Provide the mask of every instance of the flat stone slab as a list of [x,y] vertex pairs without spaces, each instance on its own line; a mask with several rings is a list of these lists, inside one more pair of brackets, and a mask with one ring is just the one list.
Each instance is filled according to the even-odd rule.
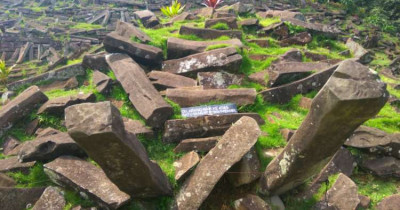
[[103,43],[107,52],[114,53],[125,53],[132,57],[136,62],[156,66],[162,63],[163,58],[163,54],[161,49],[156,47],[131,41],[130,38],[128,38],[121,36],[116,32],[111,32],[104,39]]
[[208,71],[218,71],[222,70],[230,72],[235,73],[239,70],[242,60],[242,56],[238,54],[236,48],[228,47],[209,51],[188,56],[180,59],[170,60],[164,61],[162,66],[162,70],[170,73],[182,75],[189,75],[193,73]]
[[271,88],[259,93],[263,96],[264,100],[269,102],[274,103],[284,104],[289,102],[292,98],[294,96],[298,94],[304,94],[314,90],[318,90],[322,88],[331,76],[338,66],[339,65],[335,65],[316,73],[311,75],[307,77],[297,81],[277,87]]
[[175,153],[188,152],[192,151],[203,152],[207,152],[214,148],[221,136],[216,136],[214,137],[202,138],[190,139],[186,139],[181,141],[174,150]]
[[68,130],[68,134],[86,151],[90,158],[94,160],[104,171],[111,180],[123,191],[133,196],[144,198],[154,197],[172,194],[172,190],[167,178],[157,163],[150,160],[144,147],[136,137],[136,136],[126,130],[118,109],[108,102],[109,101],[91,104],[83,104],[72,106],[66,109],[66,126]]
[[131,102],[140,115],[146,120],[146,124],[153,127],[161,127],[168,118],[173,115],[173,109],[162,97],[152,84],[141,67],[133,60],[129,56],[122,54],[111,54],[106,56],[107,63],[109,64],[117,79],[121,84],[123,88],[128,95]]
[[67,155],[72,156],[81,157],[83,158],[87,156],[83,149],[79,147],[71,137],[66,133],[59,133],[59,134],[43,136],[31,141],[24,142],[18,153],[18,158],[20,162],[40,161],[45,162],[53,160],[58,157]]
[[293,18],[287,17],[289,18],[284,17],[286,18],[281,18],[282,21],[286,21],[296,26],[299,26],[304,28],[311,32],[318,33],[322,34],[326,36],[335,38],[336,37],[341,34],[341,30],[333,26],[316,23],[305,22],[305,21]]
[[9,136],[8,136],[3,143],[2,147],[3,149],[3,154],[6,155],[10,155],[8,154],[22,143],[13,137]]
[[232,74],[225,72],[200,72],[197,74],[197,78],[201,87],[202,85],[204,89],[227,89],[229,86],[234,85],[242,85],[245,76],[241,75]]
[[180,142],[185,139],[194,138],[202,138],[216,136],[220,136],[224,134],[226,130],[230,128],[232,124],[244,116],[250,117],[256,120],[260,126],[266,122],[256,113],[239,113],[237,114],[214,116],[207,116],[195,118],[173,120],[169,120],[165,123],[165,127],[163,137],[163,142],[168,143],[176,143]]
[[89,162],[80,159],[75,157],[65,156],[58,158],[52,162],[45,164],[44,167],[45,173],[56,183],[64,187],[69,187],[87,196],[100,205],[106,208],[116,209],[127,203],[130,199],[130,196],[119,190],[117,186],[110,181],[102,170]]
[[151,72],[147,74],[147,75],[154,86],[159,90],[164,90],[168,88],[169,88],[192,87],[197,86],[197,81],[193,79],[179,75],[173,74],[168,72],[158,71],[151,71]]
[[367,67],[357,62],[348,60],[341,63],[328,81],[313,100],[310,111],[298,130],[294,134],[281,154],[272,161],[267,167],[261,182],[263,192],[278,195],[293,189],[318,172],[326,165],[329,160],[358,127],[363,123],[376,115],[388,100],[388,93],[386,89],[386,84],[380,80],[378,75]]
[[179,181],[184,179],[188,174],[191,169],[196,166],[200,159],[199,155],[195,152],[193,151],[188,153],[178,160],[174,162],[175,174],[175,180]]
[[371,153],[382,154],[395,157],[400,159],[400,134],[397,133],[393,134],[389,134],[383,131],[378,129],[365,126],[360,126],[351,136],[345,143],[346,146],[357,148]]
[[5,159],[1,159],[0,162],[0,171],[1,173],[14,172],[21,172],[26,174],[29,173],[30,168],[34,166],[35,162],[32,162],[20,163],[17,157],[15,156],[13,156]]
[[44,95],[37,86],[31,86],[20,94],[15,98],[0,109],[0,138],[7,129],[11,128],[14,123],[28,115],[39,105],[47,101],[48,99],[46,95]]
[[238,39],[225,40],[217,41],[195,41],[176,38],[174,37],[170,37],[167,41],[167,51],[168,59],[176,59],[185,57],[191,55],[204,52],[207,48],[207,47],[215,45],[226,45],[229,47],[241,48],[243,47],[243,43]]
[[222,36],[227,36],[233,38],[241,39],[242,35],[242,31],[238,30],[219,30],[203,28],[197,28],[185,26],[181,26],[179,33],[181,35],[194,35],[200,38],[205,39],[216,39]]
[[398,194],[396,194],[394,195],[389,196],[385,197],[381,202],[380,201],[376,207],[377,210],[389,210],[400,209],[400,195]]
[[154,136],[154,132],[150,129],[146,127],[143,123],[138,120],[134,120],[127,118],[123,118],[123,120],[126,131],[131,133],[137,136],[138,135],[142,135],[146,137],[147,138],[153,138]]
[[187,210],[188,209],[198,209],[211,192],[215,185],[220,179],[235,163],[239,162],[246,153],[253,147],[261,133],[258,125],[256,121],[249,117],[243,117],[236,121],[232,126],[223,136],[216,146],[202,159],[192,174],[183,185],[176,197],[176,201],[177,209]]
[[400,178],[400,160],[396,158],[392,157],[383,157],[381,158],[375,158],[364,160],[360,163],[361,167],[369,171],[378,176],[385,177],[395,177]]
[[182,107],[187,107],[194,106],[210,102],[212,101],[217,102],[227,102],[236,104],[237,106],[241,106],[251,104],[253,104],[256,98],[256,90],[253,88],[242,88],[238,89],[211,89],[203,90],[181,89],[167,89],[166,95],[168,99],[169,99],[180,105]]
[[37,113],[37,114],[48,113],[48,114],[63,115],[64,113],[65,108],[66,108],[73,105],[83,103],[93,102],[96,100],[96,96],[92,93],[87,93],[89,94],[79,94],[75,96],[71,96],[55,98],[49,100],[40,107]]
[[33,210],[63,210],[66,204],[66,202],[63,195],[60,190],[55,187],[47,187],[39,199],[35,204],[32,209]]
[[8,210],[12,210],[27,209],[37,201],[45,190],[45,188],[8,188],[0,187],[0,209]]
[[140,40],[141,42],[146,43],[147,43],[151,41],[151,38],[145,33],[135,26],[129,23],[120,21],[117,21],[116,28],[116,30],[115,30],[119,35],[130,39],[133,37],[134,37]]

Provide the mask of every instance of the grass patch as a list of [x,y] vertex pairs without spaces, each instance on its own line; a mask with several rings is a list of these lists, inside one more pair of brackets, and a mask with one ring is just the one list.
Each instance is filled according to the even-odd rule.
[[228,30],[231,28],[225,23],[219,22],[215,24],[210,27],[211,29],[222,30]]
[[95,24],[84,23],[80,22],[82,23],[77,23],[77,24],[70,27],[71,29],[75,29],[90,30],[98,29],[103,28],[101,25]]
[[270,18],[265,18],[260,20],[259,23],[262,27],[266,27],[277,23],[281,22],[281,21],[279,17],[274,17]]
[[52,185],[52,183],[48,177],[44,172],[43,168],[43,164],[39,163],[36,164],[31,168],[28,174],[24,174],[21,172],[12,173],[8,173],[9,176],[13,178],[16,182],[17,183],[17,187],[24,188],[43,187]]
[[400,130],[400,116],[390,104],[386,104],[380,111],[376,117],[365,122],[364,125],[371,127],[372,127],[391,133],[399,132]]
[[82,58],[78,58],[80,59],[68,60],[66,65],[71,65],[75,64],[82,63],[83,58],[82,60]]
[[226,44],[214,44],[216,45],[211,45],[206,48],[205,51],[209,51],[222,48],[230,47],[232,45]]

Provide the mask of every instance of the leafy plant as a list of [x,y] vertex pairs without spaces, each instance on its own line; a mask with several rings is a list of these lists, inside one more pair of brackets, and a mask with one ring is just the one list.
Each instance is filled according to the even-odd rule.
[[13,69],[14,66],[8,68],[7,66],[6,68],[6,64],[5,61],[4,61],[0,59],[0,82],[3,82],[1,83],[6,84],[7,81],[12,69]]
[[204,0],[206,1],[202,4],[208,7],[211,7],[215,9],[219,4],[223,2],[223,0]]
[[178,2],[178,0],[173,0],[171,4],[171,6],[162,7],[161,10],[161,11],[165,16],[169,17],[173,17],[181,13],[184,9],[186,5],[183,5],[182,7],[181,3]]

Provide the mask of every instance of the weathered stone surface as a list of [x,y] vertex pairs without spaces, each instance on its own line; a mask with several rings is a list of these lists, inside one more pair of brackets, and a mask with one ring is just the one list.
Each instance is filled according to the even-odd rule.
[[242,88],[238,89],[211,89],[203,90],[181,89],[167,89],[166,96],[171,100],[178,104],[182,107],[188,107],[197,105],[205,103],[212,101],[218,101],[235,103],[236,105],[241,106],[255,103],[254,102],[256,97],[256,90],[253,88]]
[[325,55],[322,55],[306,51],[305,53],[304,51],[304,56],[307,58],[311,59],[313,61],[321,61],[326,60],[329,58]]
[[120,36],[117,32],[110,32],[104,39],[103,43],[107,52],[114,53],[126,53],[134,59],[139,63],[157,66],[162,62],[163,58],[163,54],[161,49],[156,47],[144,44],[138,43],[132,41],[128,38]]
[[377,210],[393,210],[400,209],[400,194],[396,194],[384,198],[376,207]]
[[264,47],[265,48],[270,46],[269,40],[267,39],[249,39],[251,40],[246,40],[250,43],[254,43],[261,47]]
[[183,26],[185,25],[181,26],[179,33],[181,35],[195,35],[200,38],[205,39],[216,39],[222,36],[227,36],[233,38],[241,39],[242,35],[242,31],[238,30],[221,30],[202,28],[197,28],[185,26]]
[[63,195],[60,191],[60,190],[54,187],[47,187],[39,199],[35,204],[32,209],[33,210],[63,210],[66,204],[66,202]]
[[354,168],[356,164],[355,159],[352,155],[347,149],[343,148],[342,148],[338,150],[334,156],[329,162],[321,171],[318,175],[312,182],[310,186],[306,191],[304,196],[307,198],[311,198],[315,193],[317,193],[321,186],[330,176],[338,173],[342,173],[347,176],[351,176]]
[[316,73],[311,75],[307,77],[297,81],[277,87],[271,88],[261,92],[260,94],[263,96],[264,100],[273,103],[277,103],[282,104],[286,103],[290,101],[292,97],[298,94],[304,94],[309,92],[313,90],[318,90],[323,87],[325,83],[326,83],[338,66],[339,65],[335,65]]
[[302,52],[298,49],[294,48],[294,49],[289,50],[279,58],[277,62],[302,62],[303,58]]
[[5,210],[20,210],[29,208],[29,206],[33,205],[40,197],[45,189],[46,188],[14,188],[0,187],[0,209]]
[[174,74],[168,72],[156,71],[151,71],[151,72],[147,74],[147,75],[154,86],[159,90],[164,90],[168,88],[191,87],[196,86],[197,86],[197,81],[193,79],[186,77]]
[[76,77],[73,77],[69,79],[65,82],[64,88],[63,86],[64,90],[70,90],[78,87],[79,85],[78,81]]
[[4,173],[11,172],[17,172],[28,173],[30,168],[34,166],[35,162],[31,162],[21,163],[19,162],[17,157],[15,156],[13,156],[5,159],[1,159],[0,162],[0,172]]
[[154,13],[149,10],[140,10],[142,11],[138,11],[134,12],[134,14],[136,18],[141,20],[142,24],[147,28],[152,28],[160,24],[158,19]]
[[97,70],[93,72],[93,83],[96,87],[96,90],[100,93],[105,94],[109,92],[112,84],[113,83],[112,79],[103,73]]
[[141,42],[146,43],[150,42],[151,40],[151,38],[145,33],[135,26],[129,23],[120,21],[117,21],[116,28],[115,32],[116,31],[120,36],[130,39],[133,37],[134,37],[140,40]]
[[165,127],[163,137],[163,141],[167,143],[176,143],[180,142],[185,139],[192,138],[202,138],[206,137],[219,136],[224,134],[226,130],[228,130],[232,124],[244,116],[250,117],[256,120],[260,126],[266,122],[257,114],[253,113],[239,113],[237,114],[224,115],[216,116],[206,116],[202,117],[185,119],[181,120],[169,120],[165,123]]
[[239,25],[243,27],[259,27],[259,20],[255,18],[250,18],[252,19],[246,19],[238,22],[238,26]]
[[272,194],[280,194],[294,188],[319,171],[328,161],[357,127],[369,119],[375,116],[384,105],[388,98],[388,93],[386,89],[386,84],[381,81],[378,76],[367,67],[354,61],[349,60],[341,63],[330,79],[314,99],[310,111],[300,127],[293,136],[282,153],[269,164],[262,179],[262,185],[264,192],[268,192]]
[[86,151],[90,158],[97,162],[111,180],[123,191],[136,197],[154,197],[162,195],[170,195],[172,192],[171,188],[165,175],[156,163],[151,162],[144,147],[132,133],[126,131],[124,127],[123,121],[118,110],[109,102],[101,102],[93,104],[83,104],[72,106],[66,109],[66,125],[69,135]]
[[299,62],[287,62],[283,63],[274,64],[266,70],[269,75],[268,86],[272,87],[276,87],[298,80],[302,79],[308,76],[314,72],[317,72],[327,68],[330,66],[329,64],[320,62],[315,63],[309,62],[305,63]]
[[302,32],[297,34],[296,34],[293,36],[282,40],[278,43],[282,46],[297,45],[305,45],[311,42],[312,41],[312,37],[310,33],[306,32]]
[[0,109],[0,138],[7,129],[11,128],[14,123],[23,118],[32,112],[36,107],[38,105],[47,101],[48,100],[47,96],[42,93],[37,86],[31,86],[20,94],[15,98]]
[[104,52],[99,52],[101,53],[93,54],[86,54],[83,59],[82,64],[83,67],[85,68],[102,71],[105,72],[109,70],[109,67],[105,59],[106,53]]
[[354,39],[349,38],[346,43],[346,47],[351,51],[355,58],[357,58],[359,62],[363,64],[367,64],[371,62],[373,59],[373,54],[369,51],[365,49],[359,44],[353,40]]
[[36,132],[37,133],[35,133],[38,138],[41,137],[47,136],[50,135],[54,135],[62,132],[60,131],[50,127],[43,129],[39,128]]
[[0,188],[3,187],[14,187],[16,184],[16,182],[10,177],[5,174],[1,173],[0,174]]
[[276,23],[263,28],[260,31],[260,35],[265,36],[270,36],[275,38],[279,40],[285,39],[289,37],[289,29],[287,25],[282,22],[278,22],[280,23]]
[[20,64],[24,62],[27,55],[33,44],[32,42],[27,42],[20,50],[19,56],[17,61],[15,62],[18,64]]
[[292,136],[293,136],[296,131],[297,130],[293,130],[285,128],[286,129],[282,129],[280,132],[285,140],[287,141],[285,142],[288,142]]
[[251,183],[259,178],[260,176],[261,163],[258,157],[257,151],[253,147],[239,162],[232,166],[227,175],[229,181],[236,187]]
[[130,200],[130,196],[119,190],[117,186],[109,180],[104,172],[99,168],[89,162],[80,159],[75,157],[64,156],[58,158],[52,162],[48,163],[44,165],[44,170],[51,180],[64,187],[68,187],[73,189],[90,198],[104,208],[116,209],[128,202]]
[[282,10],[269,10],[265,12],[261,12],[257,13],[258,16],[262,18],[274,17],[287,18],[292,18],[297,19],[303,21],[305,21],[305,17],[302,13],[298,12],[294,12],[286,10],[280,11]]
[[325,202],[328,207],[336,209],[345,209],[352,210],[356,209],[356,208],[360,202],[357,191],[358,189],[356,184],[349,178],[345,175],[341,173],[340,173],[336,181],[331,188],[327,191],[326,200],[321,202]]
[[186,40],[173,37],[169,37],[167,41],[167,54],[169,59],[175,59],[180,58],[194,54],[199,53],[205,52],[205,51],[209,46],[216,45],[220,45],[222,44],[238,48],[242,48],[243,46],[242,42],[238,39],[234,39],[217,41],[198,41]]
[[13,150],[19,145],[22,143],[15,138],[10,136],[8,136],[5,140],[2,146],[3,150],[3,154],[5,155],[9,155],[9,153]]
[[174,23],[175,22],[179,21],[192,20],[196,19],[196,15],[195,17],[192,13],[186,12],[182,12],[182,13],[172,18],[171,18],[170,22]]
[[147,138],[153,138],[154,136],[154,132],[150,129],[148,128],[144,125],[138,120],[133,120],[128,118],[124,118],[123,116],[123,120],[126,131],[131,133],[137,136],[138,135],[142,135],[146,137]]
[[305,21],[288,17],[290,18],[281,18],[282,21],[285,21],[289,22],[294,25],[302,27],[306,29],[310,32],[322,34],[325,36],[335,38],[342,32],[337,28],[333,26],[316,23],[305,22]]
[[188,153],[178,160],[174,162],[175,174],[175,180],[180,181],[184,179],[189,173],[192,168],[195,167],[200,160],[200,158],[198,154],[195,152],[193,151]]
[[192,151],[203,152],[207,152],[214,148],[218,141],[221,137],[220,136],[216,136],[214,137],[202,138],[190,139],[186,139],[181,141],[174,150],[175,153],[188,152]]
[[129,98],[132,103],[141,116],[146,120],[146,124],[153,127],[161,127],[164,123],[173,113],[172,107],[165,101],[154,87],[151,82],[147,77],[143,69],[134,61],[129,56],[122,54],[112,54],[107,56],[106,60],[114,73],[117,79],[121,84],[124,89],[129,96]]
[[202,203],[208,196],[215,185],[219,180],[235,163],[239,162],[244,155],[253,147],[261,133],[260,129],[256,121],[249,117],[242,117],[226,132],[218,143],[200,162],[193,173],[183,185],[176,198],[177,205],[177,209],[198,209]]
[[210,7],[204,7],[202,8],[197,11],[196,10],[196,15],[199,16],[201,16],[207,18],[211,18],[213,16],[214,12],[214,8]]
[[204,89],[226,89],[231,85],[241,85],[244,79],[244,76],[242,75],[231,74],[226,72],[220,71],[222,72],[200,72],[197,74],[197,78],[201,87],[202,85]]
[[75,96],[70,96],[62,97],[51,99],[42,105],[39,109],[37,113],[37,114],[48,113],[48,114],[63,115],[64,113],[65,108],[66,108],[73,105],[83,103],[93,102],[96,100],[96,96],[92,93],[88,93],[90,94],[79,94]]
[[258,196],[249,194],[244,197],[234,201],[234,210],[271,210],[272,208],[263,200]]
[[370,207],[371,199],[368,197],[364,195],[359,194],[358,197],[359,195],[360,202],[358,206],[357,205],[357,209],[363,208],[361,209],[368,209]]
[[365,126],[360,126],[350,137],[344,144],[347,146],[365,150],[371,153],[375,153],[387,155],[395,157],[400,158],[400,134],[396,133],[397,134],[389,134],[383,131],[378,129]]
[[238,29],[238,24],[237,26],[236,18],[232,18],[228,17],[229,18],[219,18],[207,19],[205,22],[205,28],[210,28],[218,23],[225,23],[229,28],[230,29]]
[[61,133],[53,135],[49,135],[42,137],[40,137],[34,140],[25,142],[20,149],[18,155],[19,162],[41,161],[45,162],[53,160],[58,157],[66,155],[73,156],[82,157],[86,157],[85,153],[73,140],[67,133]]
[[213,50],[209,51],[188,56],[180,59],[168,60],[163,62],[162,69],[164,71],[176,74],[186,75],[203,71],[208,71],[223,70],[235,73],[239,70],[242,60],[242,56],[238,54],[236,48],[228,47],[230,48],[225,48]]
[[361,162],[360,166],[365,169],[372,172],[374,174],[378,176],[385,177],[395,177],[400,178],[400,160],[396,158],[392,157],[383,157],[381,158],[375,158],[364,160]]

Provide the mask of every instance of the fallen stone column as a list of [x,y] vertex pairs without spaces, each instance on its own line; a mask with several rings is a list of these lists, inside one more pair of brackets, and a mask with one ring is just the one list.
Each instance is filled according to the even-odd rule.
[[246,153],[253,147],[261,133],[260,129],[256,121],[249,117],[242,117],[226,132],[218,143],[200,162],[193,173],[184,184],[181,189],[176,198],[177,209],[182,210],[193,210],[198,209],[211,192],[215,185],[220,179],[235,163],[239,162]]
[[312,103],[310,111],[302,124],[290,140],[288,144],[278,157],[275,158],[267,167],[264,176],[261,181],[262,188],[264,193],[275,194],[281,194],[301,184],[310,177],[318,173],[327,163],[341,146],[362,123],[375,116],[387,101],[389,95],[386,89],[386,84],[381,81],[376,73],[370,71],[368,67],[354,61],[348,60],[340,64],[332,76],[314,99]]
[[115,75],[117,80],[119,81],[126,92],[129,96],[129,98],[132,103],[141,116],[146,120],[146,124],[153,127],[161,127],[168,118],[173,115],[173,108],[165,101],[152,84],[141,67],[127,55],[121,54],[111,54],[106,56],[106,60]]
[[11,128],[14,123],[28,115],[34,110],[36,106],[47,101],[48,97],[41,92],[37,86],[31,86],[20,94],[14,99],[0,109],[0,138],[7,129]]
[[72,106],[66,109],[66,125],[69,134],[87,153],[104,171],[111,180],[123,191],[135,197],[153,197],[172,194],[171,187],[166,176],[158,165],[150,160],[144,147],[138,140],[135,135],[125,130],[123,121],[117,108],[112,105],[111,102],[102,102],[93,104],[89,103]]

